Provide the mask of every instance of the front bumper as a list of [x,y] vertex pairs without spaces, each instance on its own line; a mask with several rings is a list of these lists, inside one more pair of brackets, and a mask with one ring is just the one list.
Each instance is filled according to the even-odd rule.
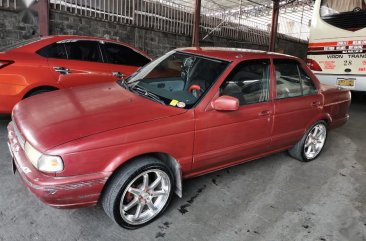
[[97,173],[75,176],[66,177],[50,176],[38,171],[28,160],[15,134],[12,121],[8,126],[8,147],[13,157],[13,161],[24,185],[39,199],[46,204],[58,208],[75,208],[95,205],[98,201],[100,195],[105,183],[110,175],[110,173]]

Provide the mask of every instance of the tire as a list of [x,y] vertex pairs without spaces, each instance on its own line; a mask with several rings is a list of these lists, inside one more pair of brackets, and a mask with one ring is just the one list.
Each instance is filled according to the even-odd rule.
[[[327,125],[325,121],[318,121],[312,126],[308,130],[299,142],[292,148],[289,151],[290,156],[300,161],[304,162],[308,162],[313,160],[317,158],[320,154],[324,147],[327,137]],[[321,132],[315,133],[316,130]]]
[[[105,190],[103,192],[101,201],[104,210],[108,216],[120,226],[127,229],[134,229],[139,228],[148,224],[160,216],[165,211],[171,200],[174,192],[175,182],[172,172],[162,161],[153,157],[145,156],[147,157],[138,158],[128,163],[116,172],[107,183]],[[162,177],[158,183],[159,176]],[[146,174],[148,178],[145,180]]]
[[37,89],[39,90],[34,90],[30,92],[24,96],[24,99],[28,98],[32,96],[38,95],[43,93],[50,92],[55,90],[57,89]]

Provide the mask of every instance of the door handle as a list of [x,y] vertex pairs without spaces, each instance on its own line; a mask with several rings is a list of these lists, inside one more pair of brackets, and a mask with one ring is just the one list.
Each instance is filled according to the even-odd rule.
[[258,115],[262,117],[267,116],[271,116],[269,115],[273,112],[270,110],[263,110],[265,111],[261,111]]
[[311,103],[311,106],[314,107],[318,107],[322,104],[321,103],[320,101],[315,101]]
[[65,75],[70,73],[70,70],[68,68],[62,67],[60,67],[56,66],[58,67],[53,67],[54,70],[59,73]]
[[118,78],[119,79],[123,79],[125,76],[125,74],[118,71],[114,71],[113,70],[112,75]]

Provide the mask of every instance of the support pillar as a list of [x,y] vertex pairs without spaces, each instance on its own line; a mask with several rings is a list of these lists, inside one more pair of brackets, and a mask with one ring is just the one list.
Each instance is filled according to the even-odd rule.
[[274,52],[275,50],[275,46],[277,37],[278,21],[280,7],[279,4],[279,0],[273,0],[273,5],[272,20],[271,29],[269,46],[269,50],[270,52]]
[[194,18],[192,32],[192,46],[195,47],[199,47],[200,33],[200,24],[201,6],[201,0],[195,0],[195,5]]
[[38,14],[38,18],[39,32],[40,36],[48,36],[49,34],[49,0],[38,0],[36,7]]

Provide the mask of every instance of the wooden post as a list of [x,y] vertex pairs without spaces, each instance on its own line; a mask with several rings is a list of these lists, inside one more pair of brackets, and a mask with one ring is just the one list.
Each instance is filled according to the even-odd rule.
[[270,52],[274,52],[275,51],[275,47],[277,36],[278,20],[280,7],[279,6],[279,0],[273,0],[273,5],[272,20],[271,29],[269,46],[269,50]]
[[39,0],[36,6],[36,7],[38,14],[38,18],[39,32],[40,36],[48,36],[49,34],[49,0]]
[[199,47],[200,31],[200,22],[201,4],[201,0],[195,0],[195,5],[194,18],[192,32],[192,46],[195,47]]

